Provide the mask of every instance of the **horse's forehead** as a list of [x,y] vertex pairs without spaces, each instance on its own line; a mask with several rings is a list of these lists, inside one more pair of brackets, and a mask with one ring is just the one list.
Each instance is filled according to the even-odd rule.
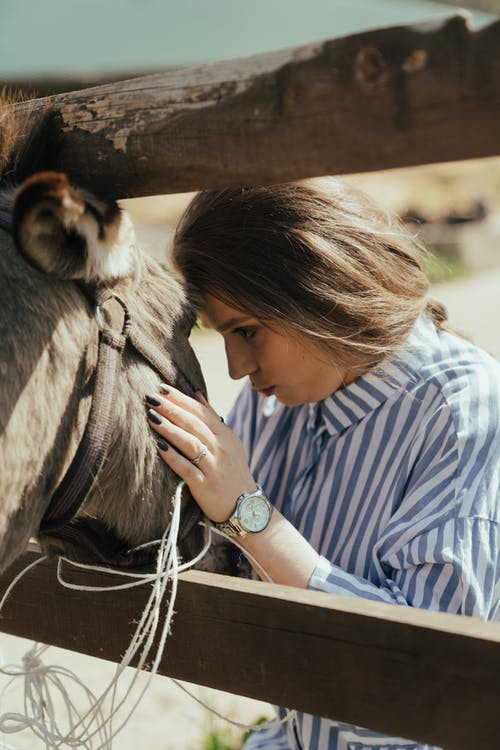
[[158,310],[162,317],[173,321],[183,317],[195,314],[198,308],[197,301],[192,295],[188,294],[183,284],[174,276],[170,270],[159,264],[153,259],[147,258],[145,262],[145,269],[139,281],[135,287],[134,294],[142,305]]

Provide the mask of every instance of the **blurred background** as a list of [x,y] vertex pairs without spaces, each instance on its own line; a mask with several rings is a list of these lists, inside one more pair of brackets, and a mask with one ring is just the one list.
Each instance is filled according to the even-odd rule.
[[[254,54],[378,27],[426,20],[454,12],[453,3],[406,0],[255,0],[251,3],[238,0],[21,0],[0,0],[0,86],[19,87],[42,96],[183,66]],[[448,307],[451,320],[481,346],[500,359],[500,158],[346,176],[383,206],[399,215],[413,234],[432,252],[428,272],[433,282],[432,293]],[[233,750],[241,745],[241,731],[227,728],[166,678],[157,678],[115,745],[123,750],[136,747],[138,743],[156,750]],[[175,225],[191,196],[184,194],[122,201],[134,218],[140,245],[161,260],[167,259]],[[203,365],[213,406],[226,415],[241,385],[228,379],[222,349],[216,335],[196,330],[191,339]],[[51,648],[46,660],[71,668],[98,694],[114,671],[114,665]],[[249,722],[273,712],[264,704],[193,686],[196,695],[236,719]],[[471,22],[476,28],[493,20],[500,11],[500,0],[470,0]],[[0,634],[0,646],[4,662],[18,661],[30,646],[27,642]],[[0,748],[43,748],[27,734],[0,738]],[[21,703],[22,689],[12,686],[2,698],[0,713]]]

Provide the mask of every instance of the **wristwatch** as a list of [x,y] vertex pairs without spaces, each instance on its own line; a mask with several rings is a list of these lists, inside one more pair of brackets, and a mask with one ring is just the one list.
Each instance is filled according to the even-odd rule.
[[250,534],[254,534],[262,531],[269,525],[272,515],[273,507],[265,495],[261,487],[258,484],[255,491],[248,493],[244,493],[239,496],[237,500],[235,509],[229,518],[223,522],[213,522],[215,527],[230,537],[236,537],[245,538]]

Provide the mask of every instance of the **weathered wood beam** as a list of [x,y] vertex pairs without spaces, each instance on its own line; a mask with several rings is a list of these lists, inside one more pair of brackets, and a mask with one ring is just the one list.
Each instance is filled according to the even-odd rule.
[[109,84],[137,77],[160,72],[156,69],[151,69],[140,74],[132,71],[123,70],[119,73],[114,72],[92,73],[80,73],[76,72],[63,75],[51,74],[40,75],[36,73],[29,75],[4,76],[0,69],[0,90],[5,88],[11,91],[22,91],[32,98],[45,97],[56,94]]
[[[478,31],[471,30],[462,14],[414,26],[384,28],[268,54],[176,70],[36,101],[35,112],[48,105],[56,112],[64,136],[54,164],[88,187],[116,197],[187,191],[207,187],[282,181],[329,173],[352,173],[443,161],[489,156],[500,153],[500,21]],[[23,119],[29,105],[17,105],[15,110]]]
[[[335,718],[383,732],[443,746],[449,750],[498,749],[498,707],[500,703],[500,625],[479,620],[272,585],[196,572],[181,575],[172,632],[159,670],[162,674]],[[56,579],[54,562],[43,562],[19,582],[4,607],[0,619],[1,631],[118,662],[128,645],[134,626],[149,594],[149,587],[109,593],[80,592],[63,588]],[[65,579],[88,585],[116,585],[117,577],[72,569],[66,569]],[[0,596],[18,571],[34,558],[31,552],[0,577]]]

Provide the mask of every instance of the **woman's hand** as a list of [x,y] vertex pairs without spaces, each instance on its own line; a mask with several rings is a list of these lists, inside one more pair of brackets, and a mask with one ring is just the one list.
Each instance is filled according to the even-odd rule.
[[[256,485],[249,468],[244,449],[238,437],[224,424],[199,391],[194,399],[169,386],[162,389],[162,394],[146,397],[149,424],[156,432],[159,453],[167,465],[185,481],[194,497],[207,517],[215,522],[227,520],[234,510],[237,498],[243,493],[253,491]],[[256,569],[259,574],[264,570],[272,581],[305,588],[318,561],[318,555],[305,539],[281,514],[274,509],[270,524],[263,531],[238,540],[258,563]],[[199,456],[198,463],[192,463]]]
[[237,498],[243,493],[255,490],[256,484],[248,466],[248,461],[241,441],[224,423],[199,391],[193,400],[175,388],[162,386],[160,395],[146,396],[148,423],[156,431],[159,454],[168,466],[186,482],[193,496],[207,517],[215,522],[227,520],[235,508]]

